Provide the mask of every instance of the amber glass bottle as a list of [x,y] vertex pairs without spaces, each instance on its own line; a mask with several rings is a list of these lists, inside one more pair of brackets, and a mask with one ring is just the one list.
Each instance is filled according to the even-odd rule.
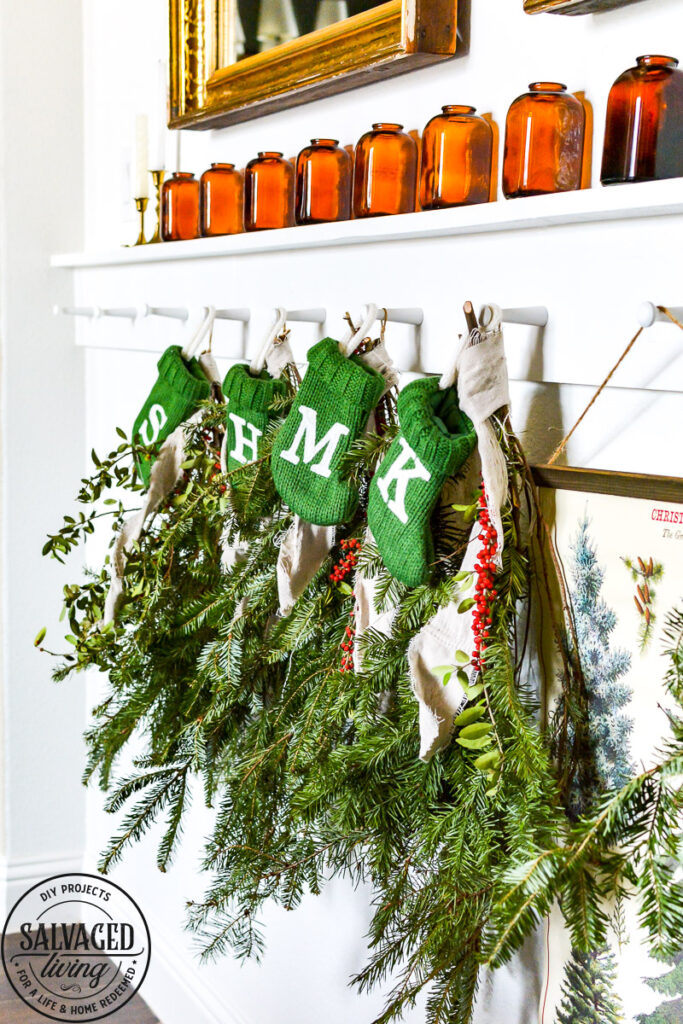
[[162,185],[161,206],[162,219],[161,234],[164,241],[184,240],[199,237],[199,183],[191,172],[176,172]]
[[643,181],[683,176],[683,71],[677,69],[678,61],[671,57],[651,55],[637,58],[637,66],[626,71],[616,80],[609,94],[601,176],[602,184]]
[[352,162],[347,152],[338,146],[338,140],[324,139],[312,139],[310,145],[299,153],[296,166],[296,220],[299,225],[349,219],[351,199],[351,174]]
[[540,82],[529,85],[529,92],[517,98],[510,107],[506,121],[503,174],[503,193],[508,198],[574,190],[580,188],[585,127],[585,113],[581,101],[567,92],[564,85],[551,82]]
[[230,163],[212,163],[210,168],[203,173],[200,179],[200,212],[201,232],[202,236],[211,236],[240,233],[244,230],[244,195],[242,174]]
[[353,209],[355,218],[361,217],[412,212],[415,208],[417,165],[418,152],[416,143],[411,136],[403,132],[401,124],[375,123],[370,131],[362,136],[356,145],[353,192]]
[[422,138],[422,153],[420,179],[420,204],[423,209],[436,209],[453,206],[483,203],[489,201],[492,156],[493,134],[490,124],[483,118],[476,115],[474,106],[449,105],[442,108],[442,113],[432,118],[425,127]]
[[292,164],[283,158],[282,153],[270,151],[260,153],[247,164],[245,171],[245,226],[247,231],[286,227],[294,225],[294,183],[295,173]]

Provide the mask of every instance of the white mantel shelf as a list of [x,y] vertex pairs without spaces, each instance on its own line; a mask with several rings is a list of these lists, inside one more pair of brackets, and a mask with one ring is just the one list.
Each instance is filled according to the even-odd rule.
[[663,181],[587,189],[580,191],[533,197],[451,209],[281,229],[136,247],[121,247],[110,251],[59,254],[52,257],[51,266],[65,268],[82,268],[229,257],[248,254],[325,248],[405,240],[468,235],[541,228],[549,226],[612,221],[683,214],[683,178]]

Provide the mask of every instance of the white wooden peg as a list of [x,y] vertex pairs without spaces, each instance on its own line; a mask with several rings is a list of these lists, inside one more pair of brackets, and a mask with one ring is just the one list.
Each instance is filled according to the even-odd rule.
[[[538,327],[545,327],[548,322],[548,309],[544,306],[531,306],[527,307],[513,307],[501,309],[503,323],[520,324]],[[487,328],[493,318],[493,312],[490,305],[482,305],[479,314],[479,322],[482,328]]]
[[189,317],[189,312],[187,308],[173,307],[156,307],[146,306],[144,316],[156,316],[169,318],[179,320],[183,322],[187,321]]
[[121,318],[135,320],[141,312],[139,308],[135,307],[123,307],[119,308],[102,308],[99,315],[106,317]]
[[[666,314],[660,311],[654,303],[647,301],[640,304],[638,312],[638,321],[641,327],[646,328],[653,326],[655,322],[662,322],[671,324],[672,322]],[[683,322],[683,307],[668,306],[666,307],[676,319]]]
[[215,319],[219,319],[235,321],[246,323],[250,322],[250,309],[246,308],[232,308],[228,309],[216,309],[215,314]]
[[420,308],[394,308],[378,307],[377,319],[383,320],[386,312],[386,318],[388,322],[407,324],[415,326],[420,326],[424,320],[424,311]]
[[286,315],[286,320],[294,322],[306,322],[322,324],[326,322],[327,316],[325,308],[311,308],[309,309],[287,310]]
[[99,308],[95,306],[87,307],[72,307],[55,305],[53,308],[53,315],[63,315],[93,318],[97,318],[101,312]]

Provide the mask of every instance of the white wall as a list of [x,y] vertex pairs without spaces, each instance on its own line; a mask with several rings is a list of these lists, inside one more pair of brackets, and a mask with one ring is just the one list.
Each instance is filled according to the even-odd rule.
[[[635,329],[635,308],[642,299],[681,304],[679,252],[681,217],[526,230],[511,233],[326,250],[85,270],[76,273],[76,293],[83,303],[130,305],[136,303],[251,305],[254,310],[252,344],[257,341],[273,304],[328,307],[331,334],[340,328],[341,313],[371,299],[382,305],[423,305],[426,317],[417,358],[409,354],[410,332],[397,330],[388,335],[400,362],[416,370],[444,359],[460,327],[462,300],[495,300],[504,305],[546,303],[552,318],[543,338],[521,327],[506,334],[514,379],[514,416],[532,457],[543,458],[573,420]],[[183,168],[200,172],[212,160],[231,160],[240,166],[261,148],[279,148],[291,156],[316,134],[336,135],[345,143],[356,140],[372,121],[394,119],[419,129],[446,102],[472,103],[503,122],[508,103],[533,80],[553,77],[587,93],[595,108],[594,182],[598,177],[604,109],[610,83],[640,52],[670,52],[683,38],[683,6],[679,0],[649,0],[606,15],[574,18],[523,15],[521,0],[474,0],[470,52],[463,58],[226,130],[182,135]],[[181,928],[185,900],[199,894],[203,813],[195,810],[177,866],[163,877],[154,868],[153,837],[129,855],[116,877],[132,890],[150,920],[157,949],[144,993],[167,1024],[186,1021],[313,1024],[322,1014],[332,1023],[369,1020],[381,1005],[380,995],[361,1000],[345,988],[346,978],[363,962],[362,936],[368,920],[367,900],[338,886],[292,915],[269,914],[268,951],[263,969],[224,962],[201,970],[190,959],[191,942]],[[89,247],[103,249],[134,237],[135,225],[123,206],[122,165],[130,156],[133,115],[153,102],[156,59],[165,53],[165,0],[84,0],[85,66],[86,239]],[[680,343],[664,325],[644,336],[616,384],[605,394],[570,448],[570,463],[682,475],[679,435],[681,374]],[[109,445],[116,422],[129,427],[152,379],[156,356],[133,348],[160,348],[183,335],[175,324],[78,323],[80,340],[113,347],[88,350],[86,362],[86,437],[82,450]],[[114,824],[99,813],[100,794],[90,796],[88,854],[91,864]],[[237,327],[221,323],[216,329],[215,348],[225,358],[243,355],[243,336]],[[531,1019],[529,1008],[507,1003],[504,1017],[512,1024]],[[299,325],[293,335],[301,356],[315,332]],[[54,240],[57,250],[73,247],[71,239]]]
[[82,353],[74,349],[69,325],[53,321],[51,303],[69,301],[72,285],[69,273],[49,271],[49,256],[57,247],[82,245],[82,56],[81,5],[79,0],[24,0],[0,5],[0,304],[1,400],[0,623],[0,692],[3,713],[0,754],[3,776],[0,830],[3,858],[0,885],[0,902],[15,900],[26,887],[64,867],[80,864],[85,832],[85,794],[81,786],[85,700],[82,686],[70,684],[58,689],[50,680],[52,661],[34,650],[32,641],[41,626],[49,626],[48,639],[58,643],[60,592],[67,575],[39,555],[48,531],[59,527],[61,514],[70,505],[81,469],[84,426]]

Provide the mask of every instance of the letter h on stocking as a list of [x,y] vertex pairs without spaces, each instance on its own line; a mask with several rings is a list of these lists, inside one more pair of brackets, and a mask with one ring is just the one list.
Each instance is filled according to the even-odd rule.
[[[262,435],[262,431],[235,413],[229,413],[229,417],[234,424],[235,437],[233,450],[229,453],[230,457],[242,464],[256,461],[258,457],[258,440]],[[247,437],[245,433],[245,427],[249,430],[251,437]],[[245,453],[245,446],[250,452],[250,458]]]

